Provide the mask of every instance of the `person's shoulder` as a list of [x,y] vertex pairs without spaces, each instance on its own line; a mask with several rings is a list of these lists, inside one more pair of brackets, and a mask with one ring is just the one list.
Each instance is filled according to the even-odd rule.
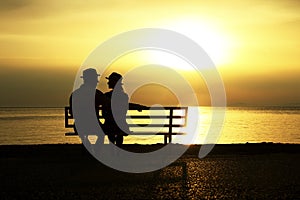
[[79,93],[80,88],[75,89],[77,90],[72,91],[70,96],[77,95],[75,94]]
[[104,95],[107,96],[111,97],[113,91],[108,91],[110,92],[105,92]]
[[128,94],[127,93],[123,91],[123,93],[122,91],[123,95],[128,97]]
[[124,100],[128,101],[129,98],[127,93],[123,92],[122,92],[120,96],[120,98],[124,99]]
[[127,93],[124,92],[124,96],[127,98],[129,98]]
[[96,90],[96,95],[103,95],[103,92],[97,89]]

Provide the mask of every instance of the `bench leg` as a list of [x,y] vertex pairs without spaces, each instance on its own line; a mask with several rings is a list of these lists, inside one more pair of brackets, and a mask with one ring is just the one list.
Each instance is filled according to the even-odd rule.
[[164,135],[164,144],[171,143],[172,141],[172,135]]
[[167,135],[164,135],[164,144],[167,144]]

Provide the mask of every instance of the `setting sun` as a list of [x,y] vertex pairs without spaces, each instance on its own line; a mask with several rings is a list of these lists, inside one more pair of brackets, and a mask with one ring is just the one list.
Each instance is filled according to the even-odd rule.
[[230,60],[233,53],[229,51],[232,45],[233,45],[233,41],[222,31],[214,27],[210,24],[206,22],[198,21],[191,19],[185,19],[183,20],[179,20],[175,22],[166,25],[166,27],[170,29],[178,32],[188,37],[193,40],[201,46],[207,53],[213,61],[217,66],[227,64]]

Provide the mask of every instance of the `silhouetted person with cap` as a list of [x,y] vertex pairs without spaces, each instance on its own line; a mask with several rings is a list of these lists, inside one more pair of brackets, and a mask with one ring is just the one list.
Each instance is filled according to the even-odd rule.
[[129,99],[122,86],[122,81],[123,77],[119,73],[114,72],[105,78],[108,79],[108,88],[112,90],[104,94],[109,100],[110,98],[110,103],[103,105],[102,114],[105,120],[103,127],[105,132],[108,136],[110,142],[115,144],[119,147],[123,142],[123,136],[127,136],[130,132],[129,127],[126,121],[126,115],[128,110],[129,104]]
[[[97,143],[103,144],[104,140],[104,134],[100,134],[99,130],[101,124],[98,119],[99,117],[99,106],[105,104],[106,98],[104,94],[100,90],[96,89],[98,82],[98,76],[100,76],[94,68],[88,68],[83,71],[82,79],[83,77],[83,84],[71,94],[70,99],[70,114],[73,116],[74,113],[75,125],[74,131],[78,133],[80,130],[80,136],[83,143],[90,145],[87,138],[89,134],[96,135],[98,136]],[[80,127],[75,121],[80,120],[83,125]],[[95,124],[100,126],[95,127]],[[93,108],[93,104],[95,105]]]

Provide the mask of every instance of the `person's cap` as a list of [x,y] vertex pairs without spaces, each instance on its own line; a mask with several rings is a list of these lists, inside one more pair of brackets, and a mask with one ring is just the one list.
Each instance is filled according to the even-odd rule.
[[87,68],[89,69],[85,69],[83,72],[83,76],[82,74],[81,78],[85,78],[99,76],[101,75],[96,73],[98,72],[96,70],[92,68]]
[[106,79],[116,81],[120,81],[118,80],[122,79],[122,75],[118,73],[114,72],[113,73],[108,76],[110,77],[106,77]]

